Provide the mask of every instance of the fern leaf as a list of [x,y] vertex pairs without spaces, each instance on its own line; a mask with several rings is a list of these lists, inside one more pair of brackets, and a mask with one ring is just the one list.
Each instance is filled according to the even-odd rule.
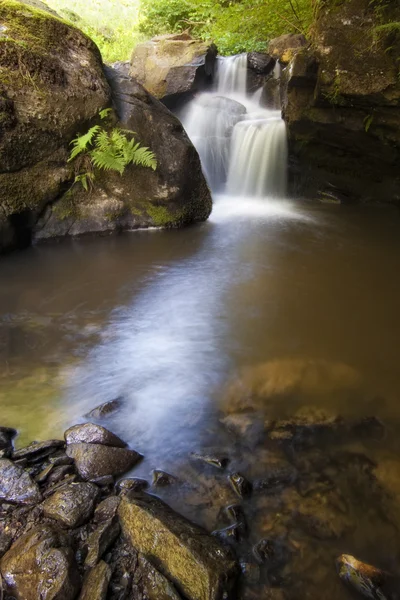
[[114,170],[118,172],[122,175],[124,171],[126,164],[123,157],[112,152],[105,152],[96,149],[91,152],[91,156],[93,165],[98,168],[107,171]]
[[102,120],[106,119],[112,112],[112,108],[107,108],[100,111],[99,110],[99,115]]
[[155,171],[157,167],[157,162],[155,154],[147,147],[142,147],[137,149],[136,148],[132,161],[135,164],[150,168]]
[[102,129],[101,128],[97,135],[95,141],[95,145],[96,149],[106,152],[108,151],[110,145],[110,141],[109,136],[106,130]]
[[70,143],[73,147],[70,153],[69,157],[68,162],[71,162],[77,156],[83,152],[87,151],[89,146],[92,144],[93,139],[98,132],[101,128],[97,125],[89,129],[89,131],[85,134],[77,137]]

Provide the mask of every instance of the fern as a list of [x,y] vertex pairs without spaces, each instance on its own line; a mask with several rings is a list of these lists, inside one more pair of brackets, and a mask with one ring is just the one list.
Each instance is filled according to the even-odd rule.
[[[95,176],[94,170],[115,171],[122,175],[128,165],[134,164],[155,170],[157,166],[156,155],[147,147],[142,147],[140,142],[136,142],[133,131],[118,128],[114,128],[110,131],[97,125],[89,129],[87,133],[81,136],[77,136],[71,143],[72,147],[68,161],[70,162],[80,155],[85,153],[78,167],[74,183],[81,183],[87,192],[92,187]],[[99,113],[100,118],[105,119],[112,109],[105,109]],[[85,165],[83,170],[81,165]]]

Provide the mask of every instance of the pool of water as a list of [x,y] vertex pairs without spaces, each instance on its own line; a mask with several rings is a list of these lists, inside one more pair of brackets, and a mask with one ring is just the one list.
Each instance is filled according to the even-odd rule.
[[[1,424],[19,428],[19,446],[34,439],[61,436],[66,426],[84,420],[85,413],[101,403],[121,397],[123,406],[105,424],[146,456],[134,473],[148,478],[155,467],[180,475],[181,483],[161,493],[178,510],[212,530],[219,527],[218,509],[236,499],[225,480],[228,472],[238,469],[251,479],[259,477],[270,456],[288,455],[282,445],[272,448],[252,434],[243,441],[221,424],[222,418],[245,410],[269,419],[288,419],[303,409],[339,415],[350,421],[374,415],[385,423],[385,436],[349,436],[333,449],[323,439],[320,446],[306,449],[304,456],[317,451],[325,456],[346,452],[365,457],[379,465],[392,464],[387,478],[391,483],[400,473],[400,389],[399,366],[400,318],[400,215],[395,210],[371,207],[316,206],[278,201],[254,201],[220,196],[208,223],[178,231],[144,231],[113,237],[79,239],[44,245],[0,259],[0,392]],[[292,485],[272,494],[255,494],[245,501],[251,536],[238,548],[242,559],[248,561],[251,545],[271,531],[289,534],[291,562],[277,575],[261,574],[261,582],[284,586],[294,598],[316,598],[324,586],[330,599],[352,597],[336,578],[333,558],[344,551],[392,570],[399,569],[400,543],[395,526],[397,515],[386,521],[381,496],[369,494],[370,488],[350,461],[343,472],[338,466],[332,480],[342,499],[335,498],[340,519],[350,523],[343,534],[317,537],[296,524],[320,502],[326,507],[326,496],[318,491],[303,495]],[[221,451],[232,460],[226,473],[214,473],[212,466],[203,469],[188,458],[191,451]],[[300,499],[306,505],[300,519],[292,518]],[[313,461],[309,477],[317,472]],[[275,515],[290,514],[289,521]]]

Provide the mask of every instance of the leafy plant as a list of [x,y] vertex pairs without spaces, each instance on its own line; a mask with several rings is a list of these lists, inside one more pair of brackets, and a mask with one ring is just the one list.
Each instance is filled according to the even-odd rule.
[[[72,148],[69,157],[68,162],[76,161],[76,174],[74,183],[80,183],[87,192],[92,188],[95,177],[95,170],[115,171],[122,175],[128,165],[135,164],[155,170],[157,166],[157,161],[154,153],[148,147],[144,147],[134,139],[135,132],[115,127],[109,130],[99,125],[93,125],[86,134],[78,135],[71,143]],[[99,113],[100,118],[104,120],[109,116],[111,109],[105,109]]]

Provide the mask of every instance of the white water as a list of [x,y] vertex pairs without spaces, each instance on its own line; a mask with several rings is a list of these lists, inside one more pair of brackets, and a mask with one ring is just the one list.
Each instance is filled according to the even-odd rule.
[[[204,172],[211,189],[232,196],[262,198],[268,197],[281,198],[285,196],[287,173],[287,152],[286,129],[279,110],[268,110],[260,106],[262,88],[250,97],[247,93],[247,54],[241,54],[236,56],[218,59],[216,92],[201,94],[190,103],[182,119],[187,132],[197,149],[201,158]],[[281,66],[277,65],[272,76],[279,79]]]

